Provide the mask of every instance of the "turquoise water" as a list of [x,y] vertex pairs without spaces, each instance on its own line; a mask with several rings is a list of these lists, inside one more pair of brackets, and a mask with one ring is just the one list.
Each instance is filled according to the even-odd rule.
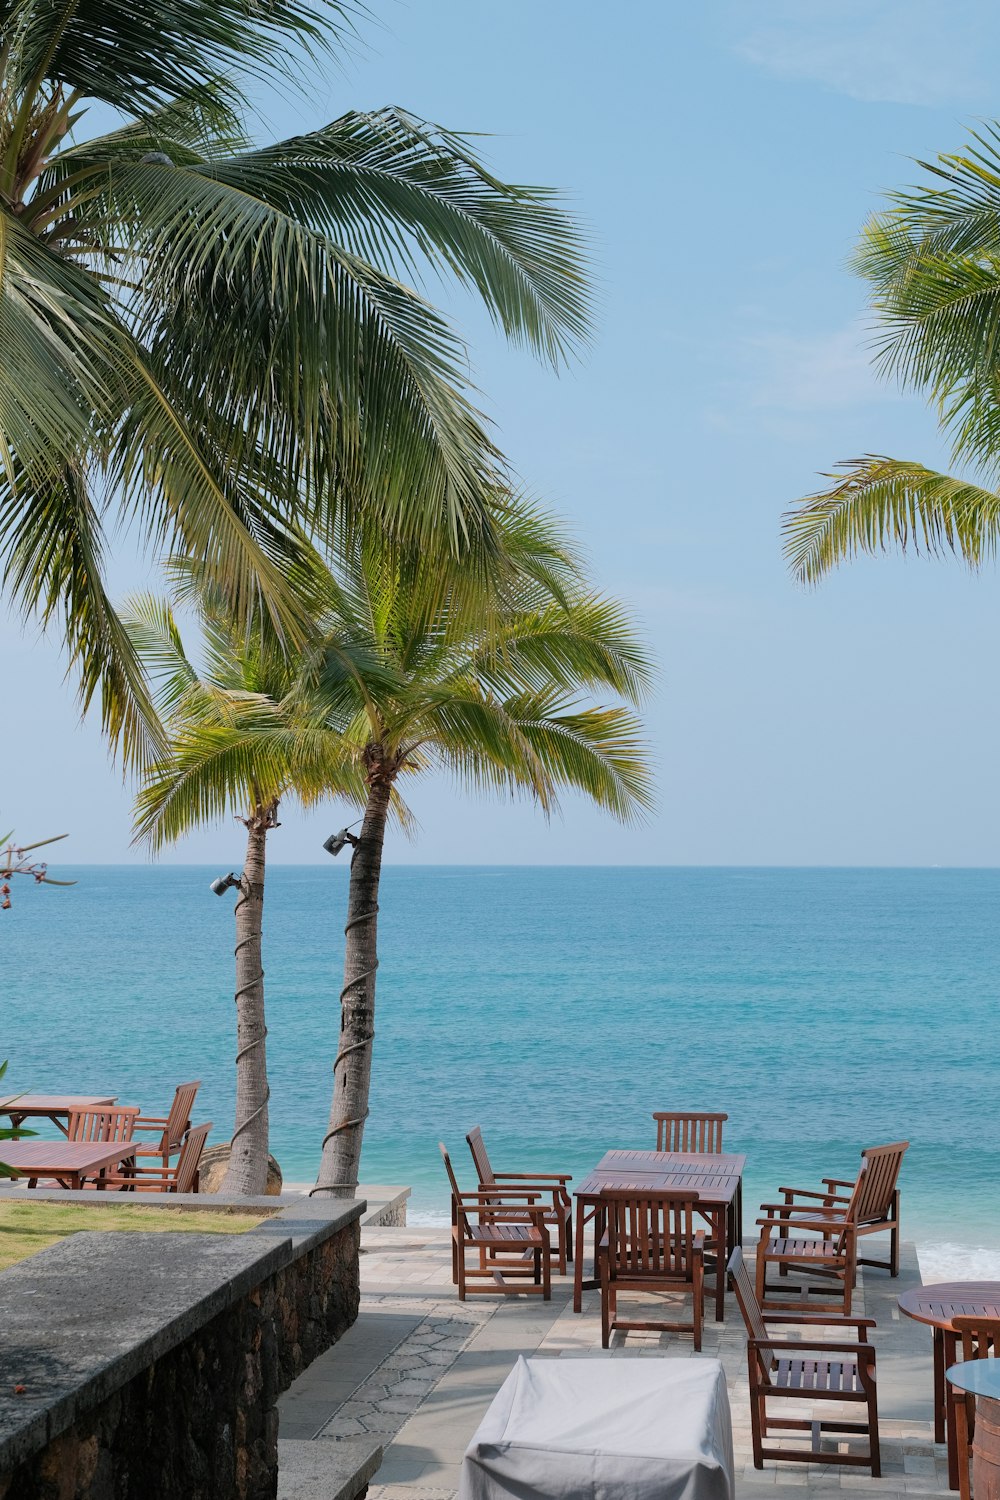
[[[782,1183],[810,1186],[821,1174],[850,1175],[863,1144],[909,1138],[904,1181],[908,1234],[1000,1249],[997,1028],[1000,963],[999,871],[397,867],[384,871],[374,1087],[362,1172],[369,1181],[412,1183],[417,1215],[442,1215],[448,1206],[436,1142],[443,1138],[469,1181],[464,1131],[479,1122],[498,1168],[585,1171],[608,1147],[653,1145],[653,1109],[697,1107],[728,1110],[727,1144],[748,1151],[747,1214]],[[10,1087],[34,1091],[109,1092],[159,1114],[182,1079],[203,1079],[196,1115],[215,1121],[214,1138],[227,1138],[233,1117],[232,897],[217,900],[206,888],[215,868],[85,867],[72,891],[16,886],[14,910],[0,915],[3,1009],[0,1055],[10,1057]],[[271,869],[265,923],[273,1149],[289,1181],[312,1178],[327,1113],[337,1024],[346,868],[330,865]]]

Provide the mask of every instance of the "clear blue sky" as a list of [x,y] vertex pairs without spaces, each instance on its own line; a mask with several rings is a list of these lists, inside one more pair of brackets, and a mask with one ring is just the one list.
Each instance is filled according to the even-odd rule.
[[[874,450],[939,465],[947,458],[922,403],[875,384],[866,362],[863,290],[844,266],[859,227],[884,190],[914,180],[910,159],[960,147],[976,117],[1000,115],[1000,20],[987,0],[753,0],[691,6],[647,0],[615,8],[564,0],[469,4],[467,0],[370,1],[377,18],[342,73],[308,77],[304,97],[261,100],[263,123],[276,136],[320,123],[347,108],[400,104],[450,127],[492,133],[487,152],[501,176],[564,187],[595,236],[600,323],[586,362],[558,378],[502,345],[474,304],[437,290],[472,341],[476,373],[505,449],[535,494],[572,519],[602,585],[631,602],[659,658],[662,685],[646,716],[658,771],[660,810],[648,827],[622,831],[575,800],[548,826],[531,808],[471,802],[443,780],[412,792],[422,831],[414,844],[395,838],[387,858],[420,862],[1000,864],[995,667],[1000,590],[994,569],[972,579],[956,565],[891,560],[853,564],[810,595],[791,585],[779,554],[780,511],[836,461]],[[96,722],[79,727],[56,649],[9,628],[1,662],[6,721],[1,817],[26,834],[70,831],[74,861],[143,859],[129,848],[129,791],[108,765]],[[336,810],[307,820],[291,807],[270,846],[275,860],[324,860],[319,841],[345,818]],[[238,863],[242,830],[228,826],[195,835],[170,858]],[[124,557],[119,568],[123,591],[139,576]]]

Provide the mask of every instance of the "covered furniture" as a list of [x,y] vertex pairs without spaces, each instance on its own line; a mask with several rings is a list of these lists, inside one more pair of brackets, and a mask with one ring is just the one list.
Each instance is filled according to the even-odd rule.
[[[497,1186],[485,1191],[463,1192],[459,1187],[449,1155],[443,1143],[438,1142],[451,1188],[452,1277],[462,1301],[471,1293],[540,1294],[547,1302],[551,1297],[551,1244],[542,1204],[537,1193],[517,1192]],[[467,1258],[471,1250],[476,1260],[470,1266]]]
[[[874,1347],[863,1339],[865,1331],[875,1326],[875,1319],[813,1315],[771,1315],[763,1312],[740,1249],[735,1249],[728,1265],[747,1332],[752,1439],[755,1468],[762,1469],[765,1460],[868,1466],[873,1477],[881,1476]],[[838,1414],[819,1420],[799,1414],[781,1417],[774,1414],[773,1405],[784,1401],[802,1405],[830,1403],[865,1406],[866,1421],[849,1420]],[[823,1435],[868,1435],[868,1452],[841,1453],[838,1447],[823,1447]],[[808,1446],[796,1448],[777,1445],[772,1438],[776,1432],[796,1432],[810,1439]],[[830,1329],[854,1330],[854,1340],[829,1340]],[[794,1337],[795,1343],[775,1338],[775,1328],[787,1329]]]
[[[1000,1320],[989,1324],[968,1319],[962,1330],[963,1343],[975,1350],[974,1356],[948,1368],[945,1376],[953,1388],[956,1415],[968,1403],[968,1412],[959,1417],[958,1443],[959,1453],[959,1486],[962,1499],[990,1500],[1000,1492],[1000,1356]],[[971,1437],[978,1421],[981,1437],[970,1450]],[[973,1461],[970,1481],[970,1457]]]
[[899,1257],[900,1197],[898,1182],[903,1156],[910,1142],[898,1142],[862,1151],[861,1175],[854,1181],[830,1178],[822,1178],[823,1191],[780,1187],[785,1206],[807,1210],[817,1207],[851,1214],[855,1225],[855,1235],[860,1238],[875,1233],[888,1232],[890,1236],[890,1257],[888,1261],[856,1256],[856,1265],[869,1265],[889,1270],[892,1277],[899,1276]]
[[653,1118],[657,1126],[657,1151],[692,1152],[701,1154],[722,1152],[723,1126],[728,1119],[727,1113],[683,1112],[654,1112]]
[[734,1500],[735,1488],[731,1420],[724,1372],[716,1359],[519,1359],[500,1388],[465,1453],[457,1500],[526,1500],[610,1500],[618,1494],[633,1500]]
[[[602,1318],[602,1347],[608,1348],[613,1330],[692,1332],[695,1351],[700,1351],[704,1305],[704,1231],[693,1228],[697,1194],[684,1193],[647,1195],[643,1192],[629,1189],[606,1189],[601,1198],[607,1229],[599,1247]],[[617,1303],[619,1292],[692,1296],[692,1322],[666,1321],[662,1319],[627,1320],[619,1317]]]
[[173,1101],[166,1117],[148,1117],[139,1115],[134,1124],[134,1131],[138,1133],[154,1133],[156,1140],[137,1145],[136,1158],[159,1157],[163,1168],[169,1167],[171,1156],[180,1150],[186,1133],[190,1127],[193,1106],[201,1081],[195,1081],[177,1087]]
[[572,1204],[565,1185],[572,1180],[570,1174],[552,1173],[494,1173],[479,1126],[475,1126],[466,1136],[478,1177],[480,1190],[485,1190],[497,1184],[519,1191],[537,1191],[541,1202],[545,1203],[545,1220],[550,1230],[555,1232],[556,1239],[553,1250],[557,1260],[559,1274],[565,1275],[573,1254],[572,1221]]

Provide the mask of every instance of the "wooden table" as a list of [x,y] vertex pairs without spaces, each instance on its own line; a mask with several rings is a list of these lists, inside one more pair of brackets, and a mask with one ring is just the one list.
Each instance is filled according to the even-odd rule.
[[108,1107],[115,1103],[117,1096],[86,1096],[23,1094],[16,1096],[5,1096],[0,1102],[0,1115],[8,1115],[14,1128],[18,1128],[28,1118],[48,1118],[67,1135],[69,1115],[73,1112]]
[[950,1489],[959,1489],[957,1444],[949,1412],[945,1370],[956,1362],[958,1338],[951,1321],[955,1316],[974,1316],[1000,1319],[1000,1282],[983,1282],[940,1283],[911,1288],[898,1297],[899,1308],[907,1316],[931,1326],[933,1333],[935,1442],[947,1441]]
[[[727,1259],[733,1247],[742,1244],[742,1175],[746,1159],[744,1154],[662,1152],[618,1149],[609,1151],[576,1189],[576,1218],[574,1281],[574,1311],[582,1311],[582,1290],[598,1286],[597,1271],[598,1246],[605,1227],[600,1194],[607,1188],[637,1189],[651,1193],[689,1189],[698,1195],[698,1210],[708,1217],[718,1246],[716,1268],[716,1321],[723,1320]],[[583,1247],[586,1221],[594,1221],[594,1279],[583,1280]]]
[[21,1177],[29,1177],[29,1188],[34,1186],[39,1178],[53,1178],[65,1189],[82,1189],[86,1178],[95,1178],[98,1189],[104,1188],[103,1176],[109,1167],[134,1165],[136,1143],[131,1141],[109,1142],[88,1142],[23,1140],[2,1143],[0,1158]]

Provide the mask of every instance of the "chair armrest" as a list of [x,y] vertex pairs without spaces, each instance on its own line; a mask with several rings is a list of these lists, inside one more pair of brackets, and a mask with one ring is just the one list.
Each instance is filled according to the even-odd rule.
[[811,1327],[857,1327],[860,1336],[861,1330],[877,1326],[875,1319],[863,1317],[857,1318],[847,1316],[814,1314],[808,1315],[786,1314],[772,1314],[766,1313],[762,1315],[765,1324],[778,1324]]
[[501,1206],[508,1202],[519,1204],[525,1203],[536,1204],[540,1193],[527,1191],[516,1191],[492,1187],[487,1190],[466,1191],[455,1195],[460,1201],[489,1206]]
[[779,1188],[779,1192],[786,1195],[786,1205],[792,1206],[792,1197],[800,1197],[812,1199],[818,1199],[825,1203],[847,1203],[851,1200],[846,1196],[837,1195],[831,1192],[785,1188]]
[[[762,1226],[766,1229],[808,1230],[827,1235],[831,1230],[838,1230],[844,1233],[853,1233],[855,1226],[846,1220],[822,1220],[814,1216],[807,1219],[788,1219],[764,1218],[757,1221],[758,1226]],[[762,1235],[761,1240],[766,1239],[767,1235]]]
[[865,1355],[865,1362],[874,1366],[876,1359],[876,1350],[872,1344],[863,1343],[805,1340],[801,1341],[795,1340],[778,1341],[769,1339],[748,1338],[747,1347],[755,1349],[771,1349],[780,1357],[788,1357],[785,1351],[803,1351],[810,1354],[821,1353],[840,1353],[854,1356]]
[[572,1174],[550,1173],[494,1173],[494,1178],[498,1181],[528,1180],[534,1182],[554,1182],[563,1184],[572,1180]]
[[133,1123],[133,1131],[146,1131],[158,1133],[162,1135],[166,1125],[166,1121],[147,1121],[137,1118]]
[[856,1185],[855,1181],[827,1178],[820,1179],[826,1186],[831,1188],[840,1187],[844,1187],[853,1189]]
[[150,1126],[159,1125],[165,1126],[168,1122],[167,1117],[150,1117],[138,1115],[134,1122],[134,1126],[141,1126],[146,1125]]
[[789,1202],[781,1203],[764,1203],[760,1204],[760,1210],[767,1213],[769,1217],[785,1219],[797,1213],[807,1213],[815,1217],[820,1215],[843,1216],[846,1211],[836,1203],[829,1203],[829,1195],[823,1194],[816,1194],[822,1200],[819,1204],[797,1205]]

